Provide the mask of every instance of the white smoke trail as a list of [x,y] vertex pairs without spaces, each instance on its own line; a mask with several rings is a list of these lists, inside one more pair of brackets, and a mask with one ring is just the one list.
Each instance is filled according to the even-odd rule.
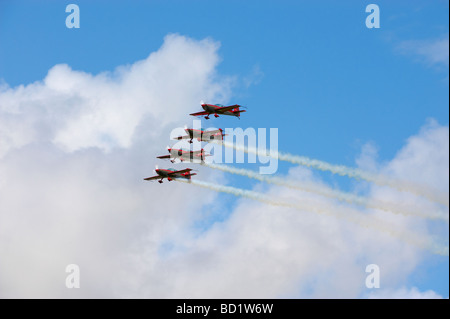
[[416,234],[403,232],[399,232],[391,227],[387,224],[379,220],[372,217],[361,215],[360,213],[348,208],[342,209],[336,206],[323,209],[318,208],[316,203],[309,203],[303,199],[301,203],[291,203],[280,200],[276,200],[265,194],[233,187],[220,185],[197,180],[188,181],[180,179],[175,180],[191,184],[208,189],[254,200],[273,206],[292,208],[304,212],[306,211],[333,216],[347,220],[356,224],[362,227],[371,228],[384,232],[409,244],[419,248],[428,250],[435,254],[449,256],[449,247],[438,245],[430,240],[422,239]]
[[449,207],[449,199],[448,194],[426,187],[408,181],[396,180],[380,174],[374,174],[357,168],[353,168],[342,165],[336,165],[303,156],[299,156],[281,152],[268,152],[249,147],[238,145],[224,141],[211,141],[213,142],[238,151],[242,151],[246,153],[250,153],[265,157],[270,157],[296,164],[324,171],[328,171],[339,175],[369,181],[381,186],[388,186],[401,191],[407,191],[426,198],[432,201]]
[[408,209],[400,205],[393,203],[380,201],[359,196],[331,189],[316,183],[301,183],[274,176],[260,174],[250,170],[237,168],[226,165],[220,165],[209,163],[203,163],[203,165],[226,172],[239,175],[244,176],[264,182],[307,192],[319,194],[319,195],[340,200],[352,204],[356,204],[370,208],[379,209],[385,211],[408,216],[416,216],[424,218],[449,220],[449,215],[441,211],[429,213],[425,213],[412,207],[408,208]]

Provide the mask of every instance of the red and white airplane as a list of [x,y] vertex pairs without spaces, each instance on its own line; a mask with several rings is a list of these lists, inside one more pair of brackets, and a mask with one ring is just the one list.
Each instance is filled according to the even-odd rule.
[[165,178],[169,181],[171,181],[178,178],[184,179],[191,180],[191,176],[198,175],[195,173],[191,173],[192,169],[188,168],[181,170],[176,170],[172,168],[166,169],[160,169],[158,169],[157,165],[154,171],[154,172],[158,175],[146,178],[143,179],[149,181],[159,179],[158,181],[159,183],[163,183],[163,179]]
[[192,116],[203,116],[204,114],[205,119],[209,119],[209,115],[213,114],[216,118],[220,115],[225,115],[234,116],[240,118],[240,113],[245,112],[247,111],[239,109],[243,107],[242,106],[237,104],[229,106],[224,106],[220,104],[207,104],[202,101],[201,106],[204,110],[205,111],[189,114]]
[[175,140],[189,139],[189,143],[193,143],[193,139],[195,138],[200,142],[209,142],[212,140],[223,140],[223,138],[227,134],[223,134],[223,130],[219,128],[220,129],[216,130],[206,131],[202,128],[198,130],[185,127],[185,130],[188,135],[176,137]]
[[191,161],[194,159],[199,159],[203,162],[206,156],[211,156],[210,154],[206,154],[204,150],[205,149],[202,149],[198,151],[188,151],[181,149],[173,149],[169,147],[167,147],[167,149],[169,153],[169,155],[165,155],[159,156],[156,158],[163,159],[168,159],[170,158],[172,163],[174,163],[176,159],[179,159],[181,162],[186,161]]

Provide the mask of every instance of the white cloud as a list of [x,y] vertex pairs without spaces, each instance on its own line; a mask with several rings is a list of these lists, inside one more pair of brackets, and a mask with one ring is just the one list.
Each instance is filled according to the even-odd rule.
[[369,171],[377,171],[378,169],[377,165],[378,149],[376,145],[372,142],[368,142],[362,146],[362,150],[360,156],[356,159],[356,163],[358,167],[364,170]]
[[[180,183],[146,183],[141,178],[151,175],[156,156],[165,148],[171,128],[185,123],[189,111],[203,98],[211,100],[228,99],[230,92],[230,82],[216,77],[218,43],[211,40],[197,41],[172,34],[166,38],[163,46],[144,60],[108,73],[95,75],[73,70],[64,65],[54,66],[43,81],[15,88],[1,88],[0,97],[0,297],[259,297],[335,297],[352,298],[367,294],[365,286],[365,265],[375,263],[381,268],[383,288],[394,289],[404,286],[408,276],[430,254],[388,234],[369,227],[365,228],[332,216],[267,205],[244,199],[237,200],[226,219],[201,230],[194,223],[217,213],[216,193]],[[448,132],[448,128],[434,124],[427,126],[404,147],[392,161],[382,167],[390,176],[404,177],[448,191]],[[268,195],[294,201],[311,201],[325,211],[356,209],[350,205],[277,186],[257,187]],[[427,221],[360,208],[360,213],[372,217],[381,217],[398,231],[415,231],[415,236],[426,238],[430,234]],[[369,196],[397,201],[414,201],[427,208],[436,206],[414,196],[371,186]],[[69,290],[65,286],[65,266],[72,263],[79,264],[81,272],[81,288]],[[291,169],[287,177],[303,181],[323,182],[308,169],[296,167]],[[223,183],[225,177],[201,167],[198,178]],[[369,157],[376,153],[366,149],[363,161],[377,168],[382,166]],[[448,237],[448,230],[437,229]]]
[[[141,271],[129,271],[139,278],[146,278],[146,282],[139,282],[139,294],[135,285],[122,290],[128,296],[170,297],[213,298],[223,297],[246,298],[298,297],[353,298],[366,295],[368,290],[365,286],[365,266],[375,262],[381,269],[383,287],[390,289],[404,285],[411,273],[429,254],[403,240],[372,228],[365,228],[330,216],[298,211],[293,209],[269,206],[241,199],[228,220],[216,224],[203,234],[189,240],[177,238],[173,241],[173,251],[157,261],[157,268],[146,269],[143,265],[150,264],[154,257],[151,253],[144,255],[141,266],[133,265]],[[412,175],[420,175],[420,181],[433,182],[434,175],[448,167],[448,153],[444,150],[448,141],[448,128],[434,125],[425,127],[418,136],[412,137],[394,160],[387,164],[391,176],[398,178],[409,168]],[[411,238],[424,239],[429,238],[428,223],[424,220],[411,217],[398,216],[376,210],[359,210],[363,214],[380,218],[397,231],[410,233]],[[270,187],[266,195],[294,199],[300,203],[312,200],[311,195],[278,187]],[[334,201],[313,197],[317,206],[328,211],[336,211],[338,206],[345,211],[354,208]],[[316,179],[305,168],[296,168],[290,171],[289,178],[307,181]],[[417,197],[394,192],[386,197],[393,201]],[[373,185],[369,196],[379,199],[385,189]],[[415,164],[420,162],[415,157],[427,159],[424,164],[431,168],[421,172]],[[429,203],[418,202],[416,207],[428,207]],[[448,237],[448,230],[440,229],[443,238]],[[448,174],[437,186],[443,186],[448,179]],[[411,155],[406,158],[402,156],[405,152]]]
[[152,119],[152,130],[156,133],[170,123],[179,123],[180,119],[186,118],[186,109],[195,109],[201,99],[222,100],[229,96],[229,79],[217,81],[215,69],[219,61],[217,53],[218,43],[208,39],[197,41],[177,35],[170,35],[165,38],[163,46],[147,58],[128,66],[121,66],[111,73],[106,72],[95,75],[73,70],[67,65],[55,65],[43,81],[15,88],[2,88],[0,99],[1,124],[0,129],[0,157],[10,150],[37,141],[50,141],[68,151],[74,151],[88,147],[98,147],[104,150],[110,150],[116,147],[130,147],[136,127],[146,118]]
[[448,35],[445,37],[440,39],[432,40],[412,40],[402,41],[397,47],[398,52],[404,54],[413,56],[419,60],[422,61],[431,66],[445,66],[448,70],[449,62],[449,40]]
[[[409,138],[406,146],[397,153],[395,159],[386,166],[386,170],[387,174],[396,174],[397,178],[405,179],[428,185],[448,193],[449,189],[449,169],[448,165],[449,157],[449,130],[448,126],[440,126],[434,119],[429,119],[423,127],[418,135]],[[420,171],[420,174],[411,174],[412,171]],[[429,154],[435,154],[432,159]],[[436,167],[443,169],[438,171]]]
[[[187,123],[189,111],[194,111],[203,97],[213,100],[227,99],[231,84],[226,77],[218,78],[215,69],[219,61],[217,52],[219,44],[209,39],[199,41],[176,35],[168,35],[161,48],[146,59],[124,67],[117,68],[114,72],[95,75],[72,70],[66,65],[58,65],[52,68],[43,81],[14,88],[3,87],[0,93],[0,257],[0,297],[111,296],[113,284],[108,281],[121,271],[122,255],[145,237],[156,251],[163,241],[191,224],[195,216],[200,216],[202,205],[212,202],[214,195],[199,201],[195,190],[183,184],[143,182],[143,178],[151,175],[155,164],[168,165],[155,159],[169,142],[169,130]],[[68,291],[65,287],[65,266],[71,263],[80,264],[82,277],[81,291]]]
[[255,64],[252,68],[248,75],[246,75],[243,79],[243,85],[247,88],[253,85],[256,85],[260,83],[264,77],[264,73],[261,69],[260,65],[259,64]]
[[385,289],[377,289],[369,294],[368,295],[368,299],[442,299],[442,296],[438,294],[432,290],[429,290],[422,292],[416,287],[413,287],[409,289],[406,288],[394,289],[383,290]]

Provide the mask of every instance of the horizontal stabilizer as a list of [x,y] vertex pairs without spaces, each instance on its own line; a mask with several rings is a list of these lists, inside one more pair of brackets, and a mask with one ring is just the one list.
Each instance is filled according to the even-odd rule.
[[171,157],[170,155],[162,155],[164,156],[159,156],[156,158],[163,159],[167,159]]

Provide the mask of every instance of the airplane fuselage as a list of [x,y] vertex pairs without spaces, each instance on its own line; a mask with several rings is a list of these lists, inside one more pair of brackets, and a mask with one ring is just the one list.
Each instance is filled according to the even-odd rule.
[[[194,155],[194,152],[190,151],[184,151],[180,149],[169,149],[170,156],[172,159],[172,164],[174,161],[173,159],[179,158],[181,161],[186,160],[191,160],[198,159],[198,156]],[[203,149],[199,155],[199,159],[204,160],[204,156],[205,156]]]
[[198,129],[185,128],[185,132],[186,131],[188,135],[183,137],[184,136],[181,136],[176,138],[174,138],[179,140],[184,139],[188,139],[189,143],[193,143],[193,139],[197,139],[200,143],[202,141],[209,142],[212,140],[216,140],[222,139],[223,141],[223,137],[224,135],[222,129],[217,129],[219,130],[214,131],[214,134],[210,134],[210,130],[209,132],[202,129],[198,130]]
[[170,176],[170,175],[177,170],[174,169],[156,169],[155,171],[161,178],[158,183],[162,183],[163,178],[167,178],[168,181],[172,181],[175,178],[191,179],[189,174],[185,175],[186,174],[181,174],[174,176]]
[[210,114],[214,114],[215,118],[216,117],[220,116],[217,114],[239,117],[239,113],[237,113],[229,111],[221,112],[219,111],[221,107],[221,106],[214,105],[208,104],[202,104],[202,109],[203,107],[204,111],[209,113]]
[[198,174],[194,173],[191,173],[192,169],[190,169],[176,170],[172,168],[166,169],[160,169],[156,168],[155,170],[156,176],[149,177],[143,179],[148,181],[153,180],[158,180],[159,183],[163,183],[163,179],[165,178],[169,181],[171,181],[178,178],[190,180],[192,175],[193,176]]
[[169,152],[172,158],[182,157],[183,156],[187,156],[183,153],[187,153],[182,151],[184,150],[178,149],[169,149]]
[[155,171],[157,174],[163,178],[168,178],[170,173],[174,172],[171,170],[160,169],[156,169]]

